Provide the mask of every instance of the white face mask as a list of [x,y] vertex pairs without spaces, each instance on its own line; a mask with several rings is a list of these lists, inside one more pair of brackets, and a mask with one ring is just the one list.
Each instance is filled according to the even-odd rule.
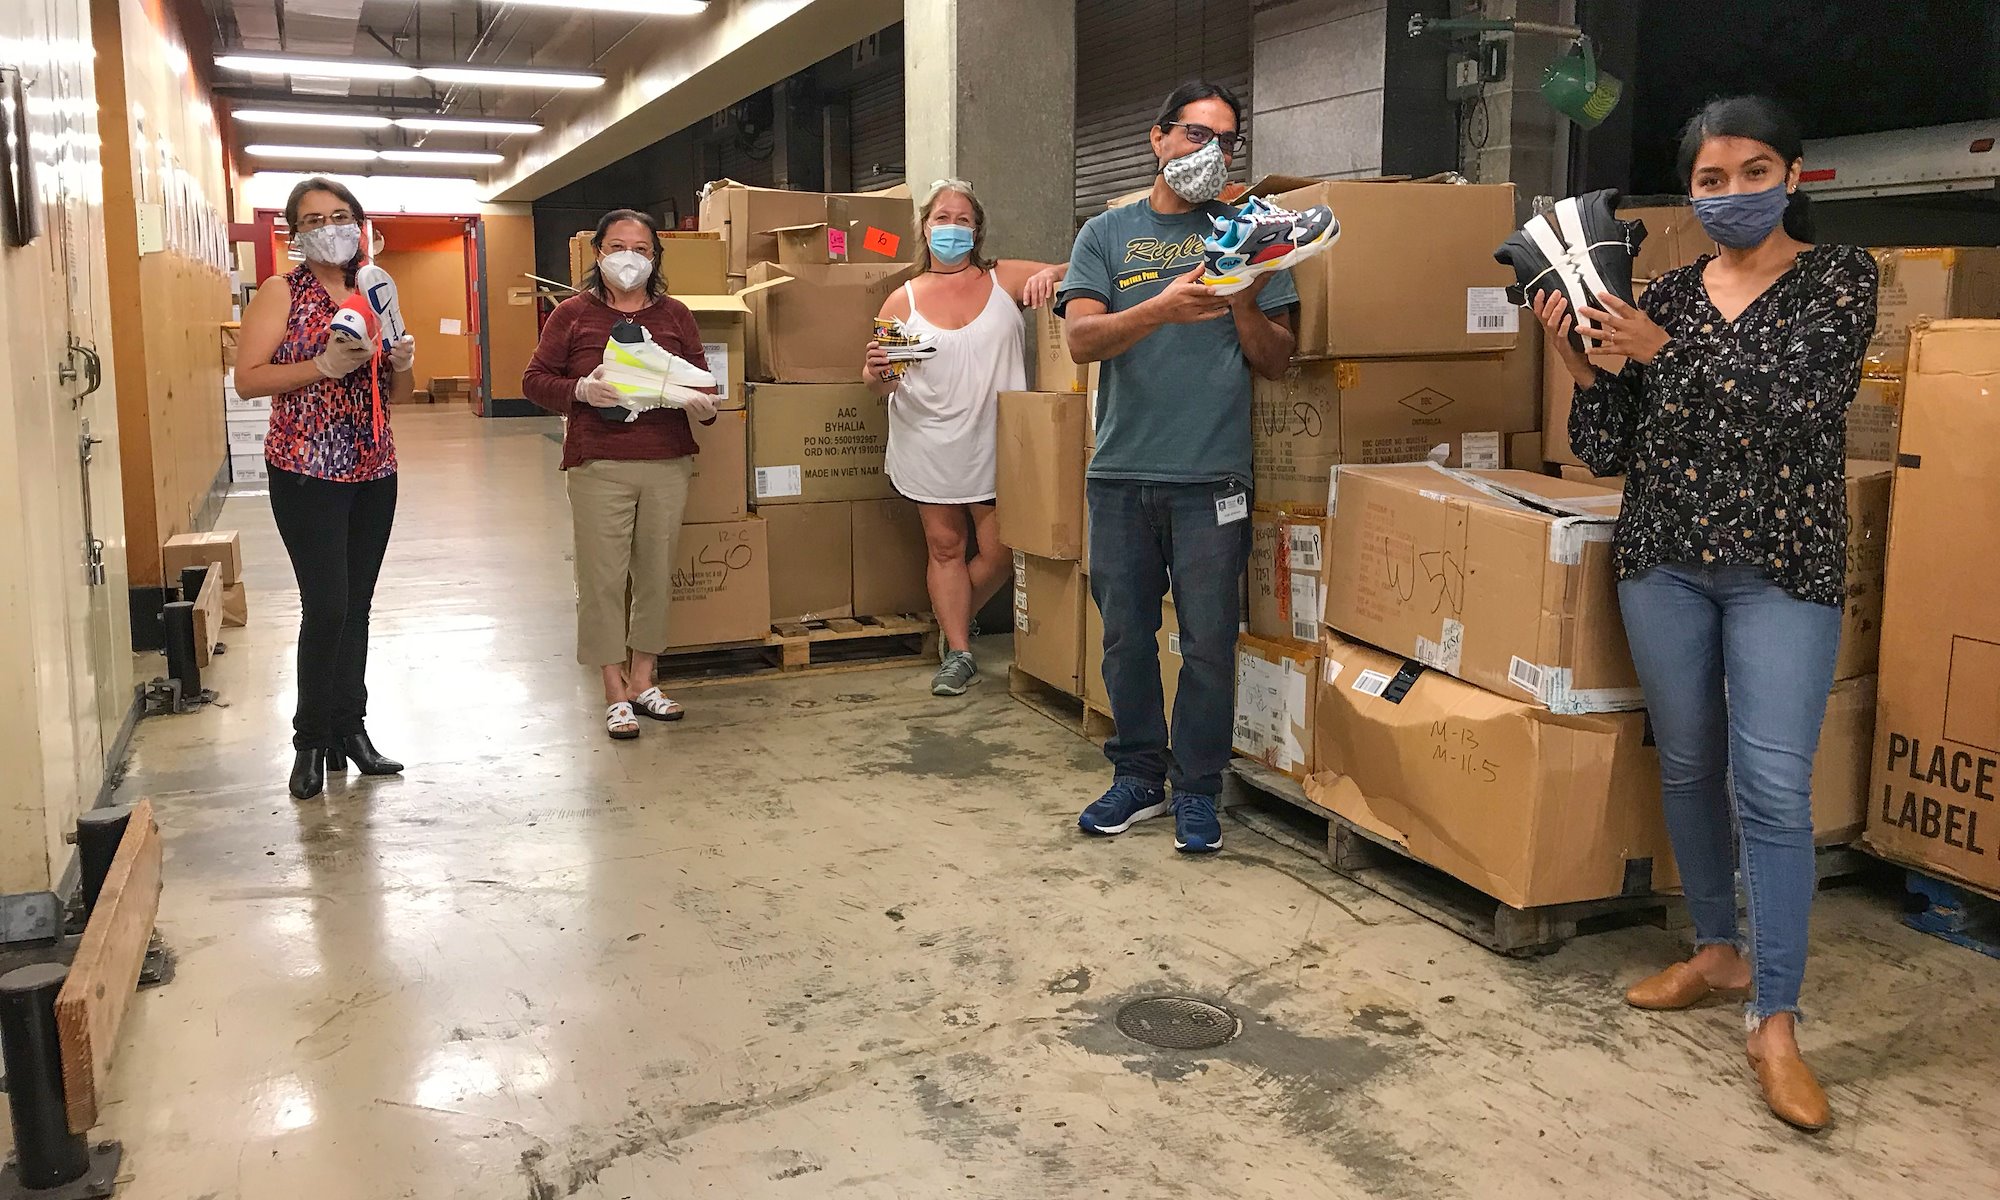
[[323,264],[343,266],[353,260],[360,247],[361,230],[357,223],[327,225],[299,234],[293,243],[307,260]]
[[621,291],[637,290],[653,273],[653,260],[632,250],[621,250],[607,255],[599,262],[600,276],[614,288]]

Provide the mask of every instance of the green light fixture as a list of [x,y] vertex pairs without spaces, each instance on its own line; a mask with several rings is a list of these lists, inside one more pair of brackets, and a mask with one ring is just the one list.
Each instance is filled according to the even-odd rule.
[[1624,90],[1624,82],[1598,67],[1591,39],[1577,27],[1507,19],[1454,18],[1434,19],[1420,13],[1411,15],[1407,33],[1413,38],[1428,33],[1497,33],[1517,36],[1522,33],[1548,35],[1571,40],[1571,50],[1545,69],[1540,87],[1541,96],[1558,112],[1586,130],[1598,127],[1617,106]]

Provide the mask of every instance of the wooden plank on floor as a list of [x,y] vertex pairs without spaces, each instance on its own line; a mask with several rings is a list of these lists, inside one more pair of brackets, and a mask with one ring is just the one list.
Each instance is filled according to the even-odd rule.
[[162,844],[150,799],[142,799],[135,807],[81,941],[56,1007],[69,1126],[74,1133],[87,1133],[95,1124],[122,1023],[136,987],[158,912],[162,877]]

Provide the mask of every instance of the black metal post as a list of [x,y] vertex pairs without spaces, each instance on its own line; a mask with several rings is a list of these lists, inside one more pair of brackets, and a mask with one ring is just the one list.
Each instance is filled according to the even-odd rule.
[[4,1058],[16,1156],[16,1169],[21,1183],[32,1190],[53,1188],[81,1178],[91,1165],[87,1138],[69,1131],[54,1003],[68,972],[62,965],[50,963],[20,968],[0,977],[0,1055]]
[[163,616],[168,675],[182,682],[181,695],[190,703],[200,696],[202,689],[201,671],[196,661],[194,605],[191,601],[176,601],[163,606]]
[[93,910],[134,810],[131,804],[96,809],[78,816],[76,831],[81,877],[81,888],[86,919]]

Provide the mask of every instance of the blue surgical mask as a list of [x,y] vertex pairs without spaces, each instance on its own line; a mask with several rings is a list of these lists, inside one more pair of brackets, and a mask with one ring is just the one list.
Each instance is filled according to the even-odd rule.
[[1719,245],[1734,249],[1749,249],[1762,243],[1783,220],[1791,197],[1782,183],[1762,191],[1695,198],[1693,207],[1698,220],[1709,236]]
[[946,265],[958,263],[971,254],[975,244],[975,236],[972,230],[961,226],[951,225],[931,227],[927,234],[928,246],[933,257]]

